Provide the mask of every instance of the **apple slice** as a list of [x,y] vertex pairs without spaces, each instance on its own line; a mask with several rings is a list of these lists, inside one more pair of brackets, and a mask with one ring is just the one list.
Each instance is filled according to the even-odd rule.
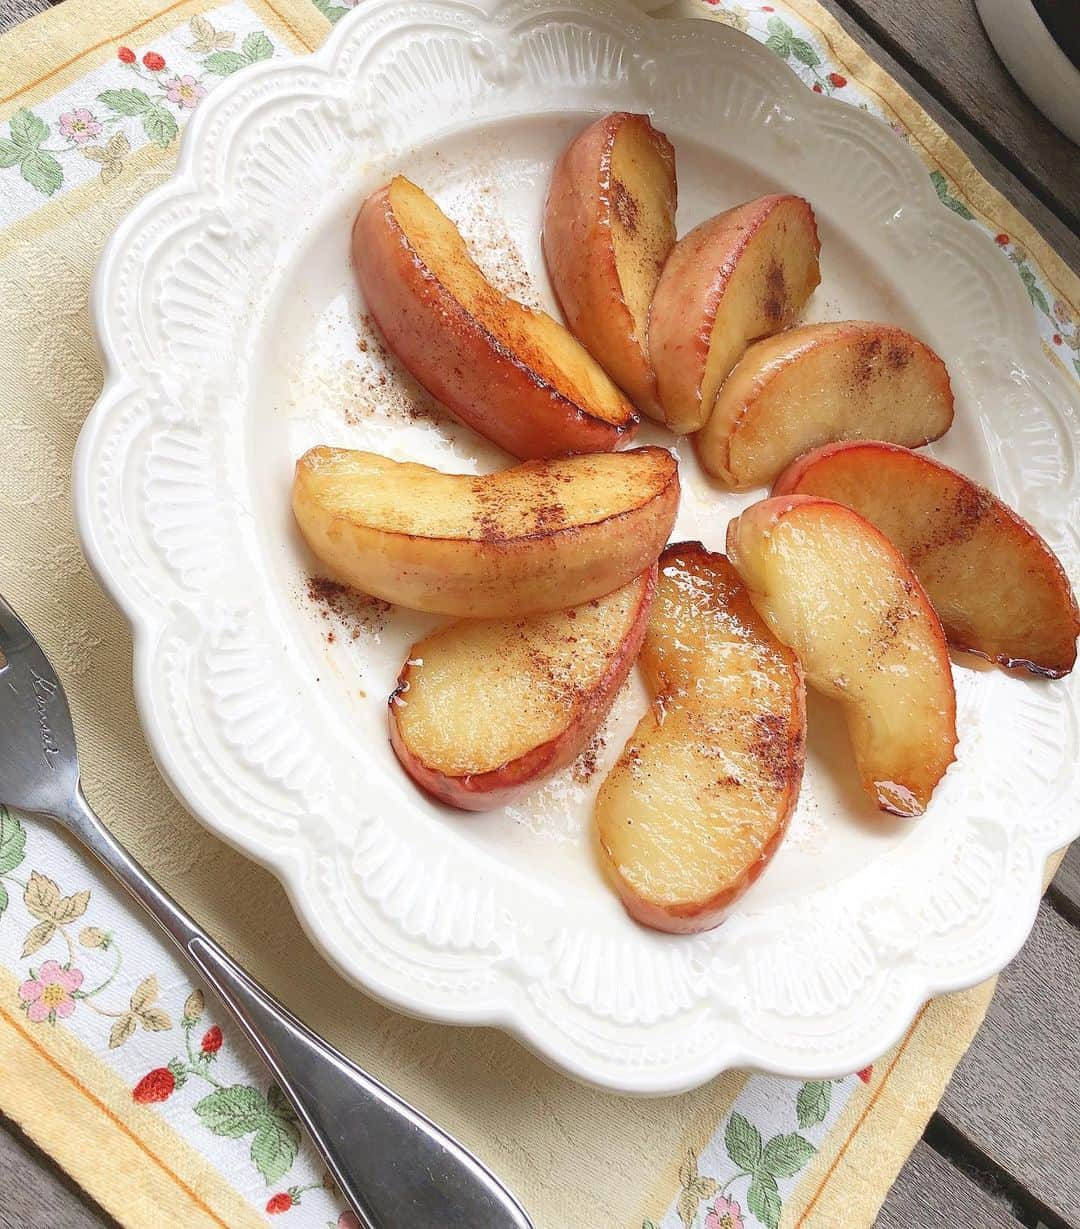
[[755,881],[778,847],[797,799],[804,763],[805,719],[802,673],[796,655],[777,641],[755,610],[735,570],[724,556],[707,552],[699,542],[669,546],[660,558],[660,579],[640,661],[655,698],[599,791],[595,813],[603,859],[629,915],[656,929],[681,933],[705,930],[720,922],[733,902]]
[[802,493],[830,498],[851,507],[882,531],[900,550],[926,590],[953,645],[1009,667],[1023,667],[1033,673],[1056,678],[1069,673],[1075,664],[1080,617],[1071,585],[1058,559],[1035,530],[989,491],[938,461],[885,442],[835,444],[808,454],[783,473],[777,481],[776,494]]
[[895,547],[865,519],[841,504],[811,496],[788,496],[760,501],[729,523],[728,554],[749,589],[752,601],[776,635],[798,653],[810,685],[842,703],[863,786],[881,809],[903,816],[920,815],[954,756],[956,741],[954,686],[943,628],[923,589]]
[[540,458],[613,449],[632,438],[638,420],[629,402],[577,340],[551,317],[511,299],[490,284],[473,261],[458,230],[429,196],[408,180],[400,176],[367,198],[356,220],[352,238],[353,263],[365,301],[392,350],[420,383],[465,423],[519,458]]
[[678,465],[669,451],[655,447],[527,463],[490,475],[453,475],[365,452],[319,447],[309,451],[297,462],[292,495],[293,512],[309,547],[338,580],[387,601],[423,611],[467,617],[507,617],[576,605],[611,592],[651,566],[668,538],[679,506]]
[[805,450],[837,440],[862,439],[888,440],[914,448],[939,438],[952,424],[953,396],[946,366],[933,350],[904,330],[888,325],[857,320],[798,327],[752,345],[730,374],[716,397],[711,417],[694,439],[703,468],[738,490],[768,482]]
[[674,243],[677,194],[674,148],[644,115],[619,112],[595,121],[568,146],[556,164],[546,204],[543,232],[543,249],[552,284],[569,327],[640,410],[663,422],[654,374],[646,354],[648,310],[664,263]]
[[389,702],[391,743],[403,767],[418,784],[443,802],[466,810],[483,810],[510,803],[578,756],[603,719],[639,652],[655,591],[656,565],[615,592],[575,607],[511,620],[468,620],[451,624],[413,645]]
[[790,326],[820,280],[818,257],[820,248],[814,212],[807,200],[791,195],[772,195],[751,201],[713,217],[692,230],[675,245],[663,269],[650,309],[648,345],[667,426],[682,434],[700,429],[709,417],[720,386],[750,343]]

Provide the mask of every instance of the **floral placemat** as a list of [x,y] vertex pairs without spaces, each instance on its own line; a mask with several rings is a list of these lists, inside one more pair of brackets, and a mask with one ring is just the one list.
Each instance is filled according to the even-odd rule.
[[[70,455],[79,426],[101,385],[86,305],[92,263],[119,215],[170,171],[184,123],[219,82],[252,64],[312,50],[350,6],[326,0],[68,1],[0,40],[0,297],[0,372],[14,396],[3,406],[6,464],[0,471],[0,587],[39,629],[69,688],[81,737],[88,792],[133,852],[294,1010],[464,1139],[520,1194],[541,1229],[782,1229],[868,1226],[983,1016],[990,986],[929,1004],[897,1047],[872,1067],[839,1080],[802,1082],[732,1073],[683,1098],[632,1102],[569,1084],[507,1039],[481,1030],[446,1030],[397,1017],[346,988],[313,954],[273,881],[197,829],[164,788],[139,737],[131,700],[129,634],[85,570],[68,513]],[[355,1226],[278,1090],[167,945],[106,877],[51,827],[0,809],[0,1104],[120,1221],[132,1227],[290,1225],[298,1229]],[[989,232],[1017,269],[1048,353],[1080,382],[1077,279],[908,96],[811,0],[769,5],[684,0],[674,12],[727,22],[763,42],[813,89],[875,112],[921,153],[942,206]]]

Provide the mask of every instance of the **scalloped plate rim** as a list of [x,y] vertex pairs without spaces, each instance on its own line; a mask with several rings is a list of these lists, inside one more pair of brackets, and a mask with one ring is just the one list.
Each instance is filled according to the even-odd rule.
[[[881,1025],[859,1045],[852,1044],[835,1062],[788,1064],[770,1057],[767,1046],[729,1047],[695,1063],[660,1070],[598,1071],[584,1062],[572,1045],[554,1046],[542,1015],[521,1005],[511,985],[492,1006],[479,1010],[431,1003],[429,992],[401,993],[371,963],[359,969],[337,943],[309,898],[310,850],[300,862],[256,835],[239,836],[213,809],[193,802],[186,776],[153,712],[151,679],[154,646],[165,624],[138,600],[131,585],[116,573],[96,535],[89,461],[96,439],[135,382],[126,374],[110,324],[110,291],[118,254],[153,214],[174,197],[200,188],[195,162],[203,135],[231,95],[258,75],[268,77],[301,63],[329,71],[354,30],[394,4],[394,0],[372,0],[338,23],[323,46],[307,57],[257,65],[217,88],[194,115],[183,133],[176,170],[167,182],[150,192],[117,224],[97,263],[91,293],[91,313],[105,368],[104,387],[79,436],[73,464],[73,495],[78,533],[91,570],[132,626],[134,646],[134,691],[140,719],[155,761],[172,790],[212,833],[275,874],[311,941],[349,981],[393,1008],[426,1019],[467,1026],[493,1026],[509,1032],[540,1057],[574,1077],[623,1094],[666,1095],[696,1087],[731,1067],[747,1066],[794,1078],[833,1078],[873,1062],[905,1033],[920,1005],[934,995],[967,988],[996,973],[1015,956],[1031,929],[1041,896],[1041,862],[1028,868],[1022,905],[1012,910],[1008,932],[996,931],[997,945],[957,977],[924,967],[921,981],[906,976],[888,1025]],[[626,20],[637,35],[656,31],[740,44],[781,83],[797,82],[789,69],[756,41],[716,22],[702,27],[702,18],[653,18],[605,0],[593,6],[607,18]],[[791,92],[804,112],[844,117],[848,123],[887,127],[875,117],[800,87]],[[1005,261],[987,236],[974,232],[965,221],[943,208],[934,223],[967,244],[975,238],[990,259]],[[1025,332],[1025,366],[1038,368],[1057,384],[1060,377],[1042,353],[1033,323]],[[1019,279],[995,277],[1012,315],[1031,316]],[[541,1],[515,7],[521,17],[563,11],[581,13],[582,5]],[[451,0],[437,0],[430,6],[486,17],[494,6]],[[1032,842],[1033,852],[1043,861],[1062,846],[1055,839]],[[923,204],[937,204],[930,178],[922,172],[917,180]],[[1061,828],[1065,842],[1080,834],[1079,814]],[[904,161],[925,171],[914,152],[905,148]]]

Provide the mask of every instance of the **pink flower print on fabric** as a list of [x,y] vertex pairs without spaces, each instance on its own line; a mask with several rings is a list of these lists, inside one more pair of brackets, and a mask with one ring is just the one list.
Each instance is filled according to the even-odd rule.
[[719,1197],[706,1217],[704,1224],[704,1229],[744,1229],[741,1206],[733,1200],[725,1197]]
[[47,960],[41,968],[37,976],[22,983],[18,989],[19,996],[27,1010],[28,1017],[31,1022],[40,1023],[51,1017],[65,1019],[74,1012],[76,1004],[73,994],[81,985],[85,976],[79,969],[62,967],[56,960]]
[[62,114],[59,118],[59,130],[61,135],[83,146],[102,132],[102,125],[87,108],[79,108],[73,111]]
[[163,82],[167,97],[170,102],[186,109],[194,109],[198,103],[206,94],[206,90],[190,73],[183,76],[175,76]]

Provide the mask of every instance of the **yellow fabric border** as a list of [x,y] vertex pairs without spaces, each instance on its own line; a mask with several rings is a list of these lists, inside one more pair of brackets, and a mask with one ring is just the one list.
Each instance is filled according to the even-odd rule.
[[1054,290],[1075,309],[1080,309],[1080,278],[1015,206],[983,176],[956,142],[929,116],[919,103],[861,48],[832,15],[814,0],[784,0],[785,4],[819,35],[831,54],[847,71],[847,75],[874,95],[912,135],[925,162],[932,167],[940,168],[955,186],[962,199],[983,222],[997,232],[1005,232],[1020,243],[1036,260]]
[[[140,45],[189,21],[195,15],[221,6],[211,0],[138,0],[124,9],[124,17],[117,16],[114,30],[99,36],[87,47],[85,26],[72,19],[71,12],[60,7],[49,9],[9,31],[0,41],[0,83],[21,79],[27,62],[48,65],[27,82],[0,95],[0,121],[22,106],[30,107],[58,93],[116,55],[116,47],[128,39]],[[309,52],[320,46],[332,26],[310,3],[284,5],[275,0],[243,0],[265,24],[288,42],[295,52]]]
[[265,1219],[222,1179],[220,1172],[153,1111],[134,1103],[130,1088],[62,1025],[30,1025],[18,1001],[16,977],[0,966],[0,1108],[63,1167],[115,1220],[134,1229],[183,1225],[187,1229],[264,1229]]
[[[981,1024],[995,988],[996,978],[961,994],[936,999],[925,1005],[899,1045],[875,1064],[870,1084],[856,1091],[828,1135],[828,1147],[821,1149],[785,1203],[780,1229],[831,1229],[839,1225],[870,1225],[935,1108],[953,1072]],[[881,1121],[888,1124],[888,1130],[873,1130]]]
[[690,1117],[685,1137],[678,1151],[660,1159],[647,1196],[642,1202],[641,1210],[632,1223],[634,1229],[648,1220],[659,1223],[671,1202],[673,1195],[679,1188],[681,1168],[689,1157],[697,1158],[716,1132],[718,1126],[726,1117],[751,1076],[750,1072],[742,1070],[728,1070],[706,1087],[715,1098],[708,1107],[708,1111]]
[[[900,1043],[875,1064],[871,1084],[853,1096],[829,1134],[827,1147],[821,1149],[785,1204],[780,1229],[832,1229],[839,1225],[870,1225],[934,1111],[956,1067],[966,1053],[982,1023],[996,987],[995,977],[965,991],[940,997],[925,1004]],[[1050,857],[1044,869],[1043,890],[1050,884],[1066,852],[1062,850]],[[864,1128],[874,1126],[885,1115],[890,1129],[876,1132]]]
[[[0,968],[0,1106],[116,1218],[133,1229],[162,1229],[163,1223],[242,1229],[265,1222],[222,1178],[220,1173],[170,1128],[159,1113],[136,1105],[121,1079],[64,1028],[29,1028],[15,998],[15,978]],[[785,1209],[784,1229],[831,1229],[870,1223],[981,1021],[993,987],[990,983],[930,1005],[910,1032],[906,1047],[876,1064],[872,1085],[856,1091]],[[0,116],[58,92],[113,55],[115,46],[126,38],[139,44],[218,5],[200,0],[125,0],[115,33],[107,33],[111,11],[87,33],[92,7],[51,9],[0,39],[0,81],[32,80],[0,102]],[[819,34],[851,80],[871,91],[911,132],[928,164],[941,167],[973,210],[994,230],[1004,230],[1028,250],[1063,298],[1080,304],[1080,280],[1013,206],[982,177],[963,152],[814,0],[785,0],[790,8]],[[746,1075],[732,1072],[679,1103],[682,1148],[697,1151],[723,1121]],[[308,0],[245,0],[255,13],[297,51],[319,46],[330,26]],[[676,1170],[685,1158],[667,1149],[651,1159],[657,1168],[640,1184],[657,1192],[647,1211],[655,1218],[669,1205],[677,1190]],[[551,1188],[538,1199],[535,1185],[530,1193],[538,1223],[586,1229],[578,1203]],[[596,1114],[598,1127],[608,1114],[624,1114],[628,1128],[651,1138],[648,1116],[618,1098],[567,1098],[567,1103]],[[49,230],[49,217],[69,218],[85,204],[71,195],[36,212],[35,234]],[[231,949],[250,947],[250,937],[234,930],[221,936]],[[614,1173],[590,1177],[593,1192]],[[622,1157],[601,1158],[617,1171]],[[450,1098],[442,1107],[448,1114],[456,1103]],[[883,1121],[888,1131],[866,1129]],[[114,1163],[100,1166],[102,1154]]]
[[[32,107],[60,92],[115,55],[116,46],[130,34],[134,41],[151,41],[188,22],[195,15],[220,7],[220,0],[156,0],[153,12],[138,11],[138,20],[125,25],[117,19],[117,31],[88,48],[82,54],[68,55],[71,44],[59,41],[55,54],[69,57],[54,68],[42,70],[27,86],[11,92],[0,102],[0,118],[24,106]],[[176,152],[148,144],[127,156],[121,179],[109,185],[95,178],[43,204],[0,232],[0,257],[49,230],[59,222],[117,193],[121,183],[155,167],[171,165]],[[307,0],[288,6],[300,11],[287,13],[280,0],[243,0],[263,24],[279,36],[295,53],[307,53],[319,46],[332,26]],[[31,29],[28,55],[54,45],[48,29],[39,38]],[[8,41],[39,21],[34,18],[0,40],[0,49],[6,50]],[[51,9],[39,16],[43,27],[55,23],[59,9]],[[5,57],[0,54],[0,83],[5,79]]]

